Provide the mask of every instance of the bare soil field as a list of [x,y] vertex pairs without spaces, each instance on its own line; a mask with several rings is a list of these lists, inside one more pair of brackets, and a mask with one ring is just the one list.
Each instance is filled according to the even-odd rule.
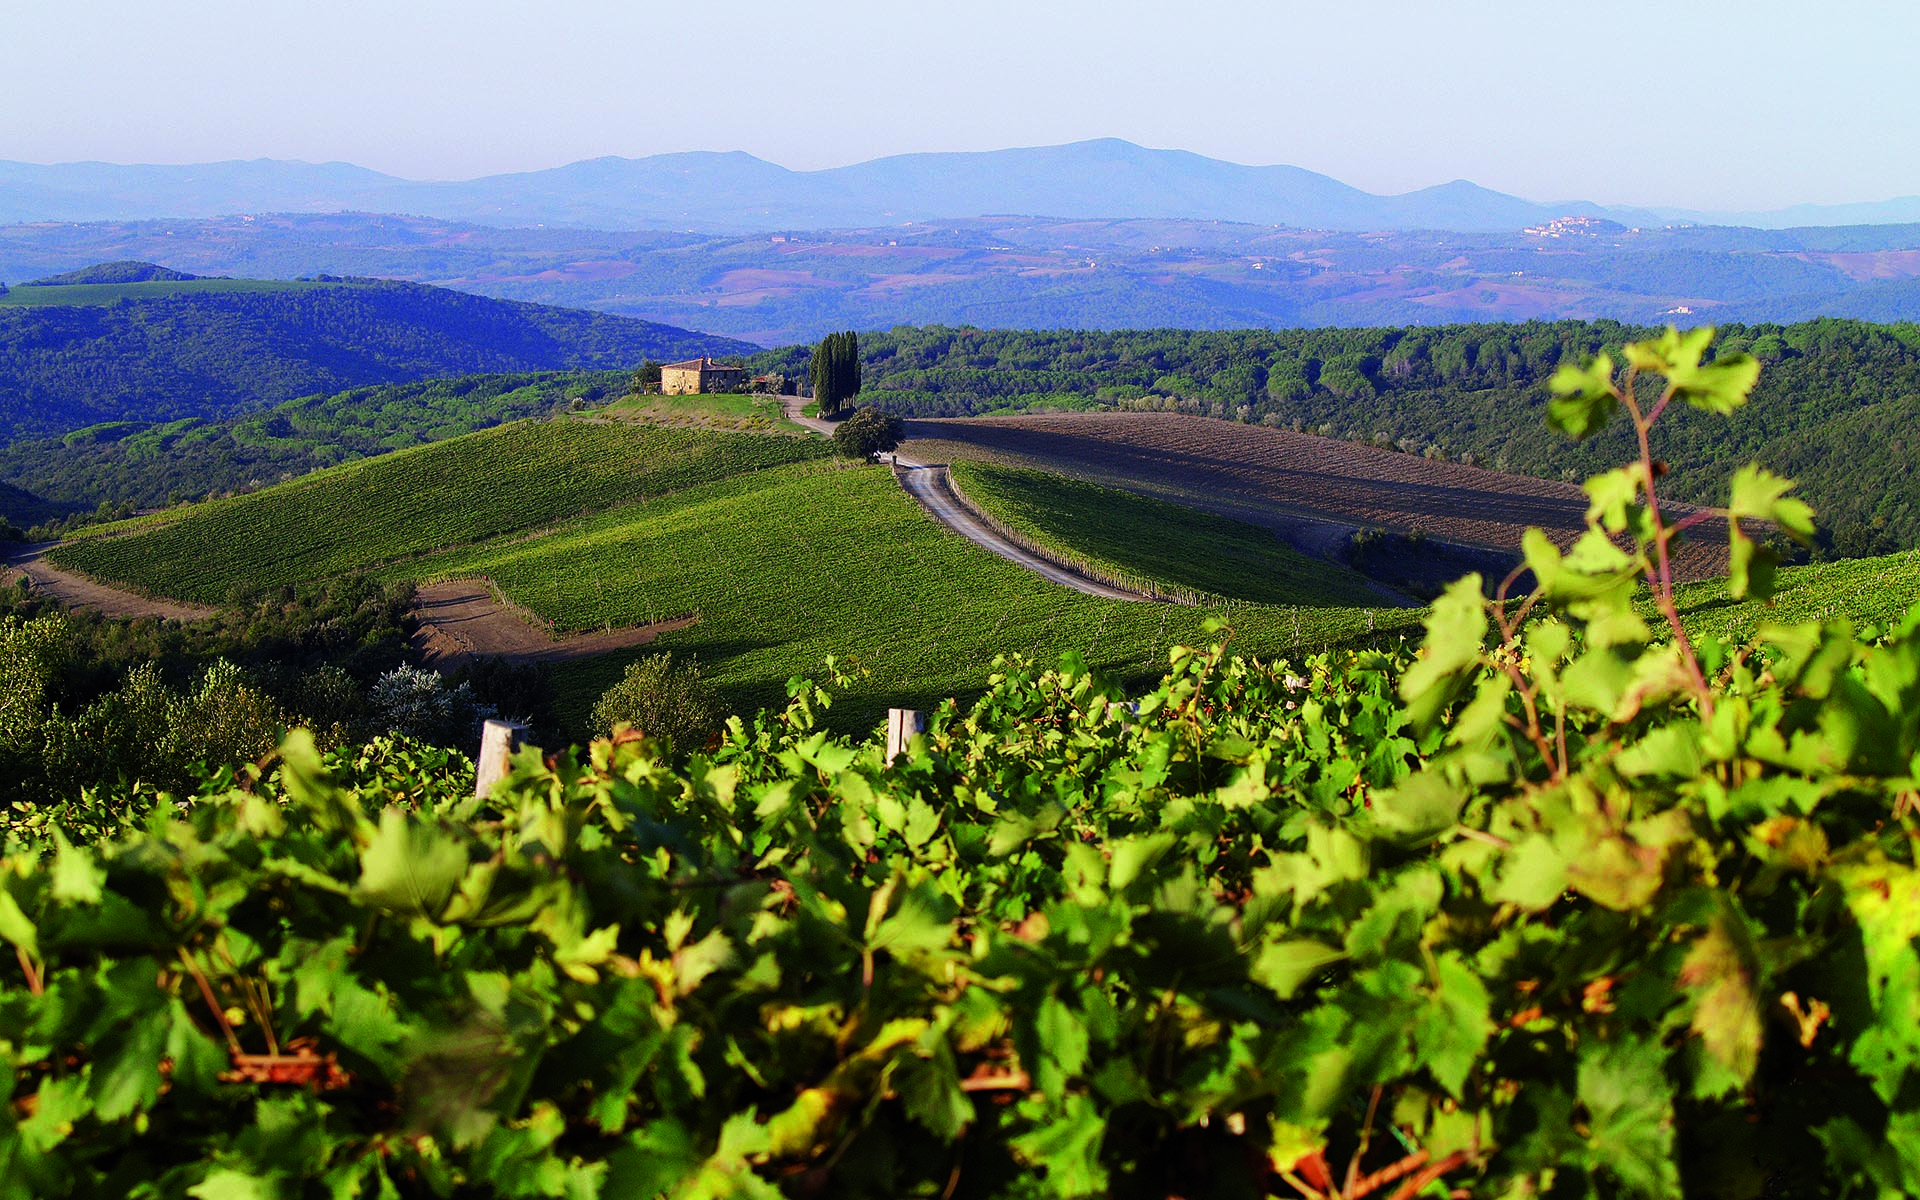
[[555,640],[498,600],[484,581],[469,579],[422,585],[417,591],[412,612],[419,625],[412,642],[425,664],[438,670],[451,670],[477,658],[498,656],[516,662],[558,662],[582,658],[649,643],[661,633],[684,628],[698,619],[690,616],[603,632],[579,634]]
[[[1334,553],[1352,531],[1372,527],[1511,554],[1528,527],[1539,526],[1564,546],[1584,530],[1585,495],[1576,485],[1489,471],[1301,433],[1168,413],[1076,413],[1064,414],[910,421],[902,453],[925,463],[980,458],[1058,471],[1192,505],[1266,526],[1307,552]],[[1707,578],[1725,571],[1725,545],[1706,541],[1682,547],[1674,567],[1683,579]]]

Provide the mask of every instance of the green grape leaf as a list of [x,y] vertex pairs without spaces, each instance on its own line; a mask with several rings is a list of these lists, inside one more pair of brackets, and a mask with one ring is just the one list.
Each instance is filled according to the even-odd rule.
[[357,901],[396,915],[438,919],[467,873],[469,857],[465,845],[449,834],[408,817],[397,808],[387,807],[381,814],[377,833],[360,853],[361,875],[352,892]]
[[1548,383],[1553,396],[1548,402],[1548,421],[1553,428],[1579,441],[1603,429],[1620,406],[1612,381],[1614,365],[1610,357],[1603,353],[1584,366],[1562,365]]
[[1011,1145],[1029,1163],[1044,1170],[1044,1179],[1036,1180],[1034,1191],[1065,1197],[1093,1197],[1107,1194],[1108,1175],[1100,1160],[1100,1150],[1106,1129],[1106,1119],[1097,1108],[1092,1097],[1083,1093],[1072,1093],[1060,1098],[1052,1118],[1012,1140]]
[[202,1181],[187,1189],[187,1194],[200,1200],[282,1200],[286,1194],[278,1174],[261,1175],[228,1167],[219,1167],[209,1172]]
[[33,923],[6,889],[4,883],[0,881],[0,937],[30,955],[38,954],[37,932]]
[[1597,524],[1611,533],[1625,532],[1645,511],[1638,501],[1644,484],[1645,474],[1639,463],[1611,470],[1589,478],[1581,485],[1590,498],[1585,520],[1592,524]]
[[1658,1043],[1630,1039],[1613,1042],[1597,1042],[1582,1046],[1577,1074],[1578,1095],[1589,1116],[1588,1150],[1590,1171],[1615,1175],[1632,1193],[1647,1197],[1680,1197],[1671,1089],[1664,1071],[1664,1054]]
[[1493,1032],[1490,995],[1478,974],[1453,951],[1437,956],[1434,966],[1436,980],[1414,1028],[1415,1048],[1436,1080],[1454,1097],[1462,1097],[1467,1080]]
[[1481,576],[1474,572],[1452,583],[1436,602],[1424,623],[1428,634],[1422,644],[1423,656],[1406,671],[1399,682],[1399,693],[1408,703],[1409,713],[1417,726],[1429,726],[1451,700],[1459,678],[1479,662],[1488,623]]
[[1772,523],[1805,545],[1816,534],[1812,507],[1800,500],[1785,496],[1795,485],[1792,480],[1776,475],[1755,464],[1749,464],[1736,471],[1730,482],[1729,520],[1750,519]]
[[102,901],[106,874],[97,864],[90,850],[70,844],[63,832],[56,830],[54,836],[56,849],[50,892],[53,899],[66,904],[98,905]]
[[1115,893],[1123,891],[1141,877],[1141,875],[1175,846],[1177,839],[1173,833],[1164,832],[1156,834],[1126,839],[1111,844],[1111,860],[1108,887]]
[[1536,836],[1522,839],[1501,860],[1498,880],[1488,892],[1489,898],[1498,903],[1511,903],[1530,911],[1544,910],[1560,899],[1569,886],[1568,864],[1550,838]]
[[1693,997],[1692,1031],[1705,1050],[1705,1069],[1698,1072],[1693,1093],[1700,1098],[1717,1097],[1745,1085],[1757,1065],[1763,1034],[1759,999],[1756,990],[1759,971],[1755,950],[1745,924],[1728,904],[1714,919],[1706,933],[1695,942],[1682,964],[1678,981]]
[[1325,968],[1348,957],[1344,951],[1310,939],[1281,939],[1264,945],[1250,966],[1249,975],[1253,981],[1271,990],[1283,1000],[1291,999],[1302,985],[1319,975]]
[[1375,795],[1371,811],[1377,826],[1383,833],[1403,844],[1416,844],[1431,840],[1455,826],[1467,799],[1465,791],[1435,770],[1427,770],[1410,776],[1397,786]]
[[1749,355],[1735,352],[1723,355],[1713,362],[1668,374],[1677,397],[1698,409],[1724,415],[1730,414],[1746,404],[1760,374],[1760,363]]
[[1737,520],[1729,522],[1729,564],[1728,591],[1733,600],[1743,600],[1749,597],[1763,601],[1771,599],[1775,592],[1779,556],[1770,548],[1755,542],[1741,529]]

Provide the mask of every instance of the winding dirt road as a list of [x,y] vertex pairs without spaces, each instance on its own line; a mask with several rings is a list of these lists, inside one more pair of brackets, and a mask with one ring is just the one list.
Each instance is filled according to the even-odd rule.
[[[1052,583],[1097,597],[1146,602],[1150,597],[1101,583],[1012,543],[982,522],[954,493],[945,467],[927,464],[894,454],[892,458],[896,478],[905,492],[919,502],[935,521],[984,549],[1029,570]],[[801,415],[804,397],[785,397],[782,410],[788,420],[830,438],[835,427],[830,422]]]
[[93,609],[108,617],[125,618],[149,617],[187,622],[203,620],[213,616],[217,610],[211,607],[149,597],[95,582],[81,575],[54,567],[44,561],[43,555],[59,542],[8,546],[4,555],[4,566],[0,566],[0,583],[13,584],[18,577],[26,578],[35,594],[51,600],[68,610]]
[[1015,545],[984,524],[954,494],[946,468],[895,458],[895,475],[906,492],[920,502],[937,521],[976,544],[1031,571],[1052,583],[1102,598],[1147,601],[1148,597],[1095,581]]

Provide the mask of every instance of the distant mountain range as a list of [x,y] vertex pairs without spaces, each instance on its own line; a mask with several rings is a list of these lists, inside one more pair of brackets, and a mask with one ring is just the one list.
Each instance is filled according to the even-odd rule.
[[1208,220],[1338,231],[1514,231],[1565,216],[1605,217],[1629,226],[1693,223],[1772,228],[1920,222],[1920,195],[1869,203],[1732,214],[1606,207],[1579,201],[1539,203],[1458,181],[1398,195],[1375,195],[1298,166],[1245,166],[1183,151],[1148,149],[1114,138],[1057,146],[970,153],[910,153],[827,170],[794,171],[744,153],[684,152],[637,159],[597,158],[546,170],[442,182],[405,180],[349,164],[259,160],[188,165],[32,164],[0,161],[0,223],[200,218],[269,213],[397,213],[505,227],[552,225],[602,229],[743,232],[883,226],[990,215]]

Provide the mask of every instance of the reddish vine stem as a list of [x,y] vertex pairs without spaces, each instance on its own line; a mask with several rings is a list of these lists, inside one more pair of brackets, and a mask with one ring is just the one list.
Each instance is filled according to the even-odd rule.
[[1364,1193],[1355,1190],[1361,1178],[1360,1173],[1361,1162],[1370,1146],[1371,1135],[1384,1085],[1376,1084],[1371,1093],[1364,1122],[1357,1147],[1350,1160],[1341,1193],[1347,1200],[1353,1200]]
[[1345,1200],[1358,1200],[1424,1166],[1431,1159],[1427,1150],[1417,1150],[1406,1157],[1359,1180],[1354,1188],[1349,1192]]
[[1678,531],[1665,526],[1660,514],[1649,434],[1652,425],[1664,411],[1675,394],[1675,388],[1669,384],[1649,416],[1643,414],[1635,394],[1636,371],[1629,367],[1624,386],[1615,392],[1632,417],[1640,453],[1641,481],[1646,493],[1648,514],[1654,529],[1655,562],[1647,565],[1647,575],[1656,603],[1672,630],[1701,708],[1702,718],[1711,719],[1713,712],[1712,695],[1674,601],[1669,543]]
[[245,1052],[218,1002],[209,982],[182,946],[178,953],[183,964],[196,983],[203,998],[229,1045],[231,1053],[237,1056]]
[[15,945],[16,956],[25,975],[30,994],[37,997],[44,993],[44,976],[33,964],[31,957],[23,947]]
[[1392,1194],[1391,1200],[1412,1200],[1429,1184],[1448,1172],[1466,1164],[1472,1160],[1472,1154],[1464,1150],[1453,1153],[1421,1170]]

